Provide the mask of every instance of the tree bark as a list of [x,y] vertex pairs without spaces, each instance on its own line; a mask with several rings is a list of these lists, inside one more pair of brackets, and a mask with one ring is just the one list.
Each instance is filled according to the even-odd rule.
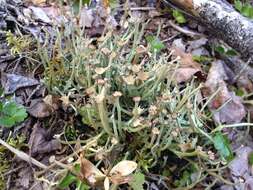
[[[226,43],[239,52],[240,52],[243,58],[248,59],[253,57],[253,21],[243,16],[238,12],[227,2],[223,0],[169,0],[172,2],[183,8],[188,12],[196,17],[216,32],[217,37],[225,41]],[[253,61],[250,61],[250,64],[253,65]]]

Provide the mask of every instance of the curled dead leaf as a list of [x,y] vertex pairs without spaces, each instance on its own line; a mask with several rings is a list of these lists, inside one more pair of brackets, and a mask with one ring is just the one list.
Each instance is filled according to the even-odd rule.
[[35,99],[37,100],[32,100],[31,105],[27,110],[31,116],[32,115],[33,117],[40,118],[44,118],[49,116],[53,113],[53,109],[52,106],[51,106],[47,104],[43,101],[40,99]]
[[110,174],[111,175],[120,174],[118,175],[125,176],[130,175],[133,171],[137,169],[137,163],[133,161],[125,160],[124,160],[120,162],[111,169]]
[[173,55],[180,57],[180,63],[179,67],[175,70],[175,79],[177,83],[185,82],[191,79],[195,74],[199,72],[203,74],[203,72],[201,68],[200,64],[194,61],[193,60],[192,55],[188,53],[186,53],[182,50],[178,48],[174,47],[173,50]]
[[132,65],[131,69],[134,73],[138,73],[140,71],[141,67],[141,65],[135,65],[137,64],[133,65]]
[[124,184],[128,183],[133,180],[133,178],[130,174],[130,176],[123,176],[125,177],[122,176],[114,175],[109,178],[112,183],[118,185]]
[[63,102],[61,103],[65,106],[68,106],[70,104],[69,97],[70,96],[64,96],[66,95],[63,96],[59,99]]
[[225,70],[223,66],[224,63],[221,61],[217,61],[213,62],[211,67],[209,71],[207,80],[205,84],[205,88],[203,88],[202,92],[206,97],[210,96],[216,92],[217,93],[215,97],[211,100],[209,104],[209,108],[213,114],[213,116],[214,120],[218,123],[228,123],[226,124],[239,123],[245,117],[246,113],[244,106],[240,97],[236,96],[234,92],[230,92],[227,86],[225,80],[229,78],[228,77]]
[[135,77],[132,75],[130,75],[126,77],[123,77],[124,82],[128,84],[129,85],[134,85],[135,81]]
[[103,74],[106,70],[108,70],[109,67],[104,68],[102,67],[98,67],[96,68],[95,69],[95,73],[97,74],[101,74],[99,75]]
[[104,181],[104,188],[105,190],[109,190],[110,188],[110,181],[108,177],[106,177]]
[[141,80],[142,81],[144,81],[148,79],[149,77],[149,73],[147,72],[141,71],[137,74],[137,78]]
[[97,169],[95,165],[88,160],[81,154],[80,157],[80,177],[82,180],[86,180],[90,185],[95,186],[96,184],[97,183],[103,181],[103,180],[106,176],[98,169]]
[[81,11],[80,16],[80,21],[79,23],[81,27],[88,27],[88,28],[92,27],[92,24],[94,20],[93,12],[92,9],[88,9],[84,7]]

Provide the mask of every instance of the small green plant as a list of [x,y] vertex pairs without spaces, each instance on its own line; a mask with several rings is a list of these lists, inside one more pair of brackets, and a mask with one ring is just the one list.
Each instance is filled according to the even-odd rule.
[[18,55],[27,51],[31,48],[31,43],[32,45],[31,38],[28,36],[17,36],[11,32],[9,31],[7,32],[6,33],[6,39],[9,46],[10,46],[12,55]]
[[0,102],[0,126],[9,127],[11,127],[20,122],[24,121],[24,120],[27,116],[26,110],[23,106],[19,105],[13,101],[8,101],[6,102]]
[[213,140],[214,138],[214,144],[215,148],[219,151],[220,155],[227,161],[231,161],[233,158],[233,154],[232,152],[230,143],[227,137],[228,136],[223,135],[221,132],[217,132],[214,137]]
[[179,24],[183,24],[187,22],[186,18],[184,16],[181,12],[177,10],[173,10],[172,14],[175,19]]
[[253,19],[253,6],[249,3],[242,3],[242,1],[240,0],[236,0],[234,4],[234,5],[236,9],[237,10],[244,16],[249,18],[252,19]]
[[234,49],[230,49],[223,47],[225,46],[220,45],[215,47],[214,46],[214,50],[222,55],[233,56],[239,55],[238,54]]
[[147,39],[148,44],[150,47],[152,52],[156,52],[155,51],[159,53],[161,50],[165,48],[165,46],[162,41],[159,41],[161,40],[157,37],[149,35],[150,36],[146,36],[146,41]]
[[205,56],[200,55],[200,56],[193,55],[192,57],[194,61],[201,63],[210,62],[213,60],[211,57]]
[[130,187],[134,188],[132,189],[135,190],[144,190],[143,186],[145,182],[145,178],[144,174],[143,174],[139,172],[138,172],[134,174],[133,177],[132,181],[130,182],[129,183]]

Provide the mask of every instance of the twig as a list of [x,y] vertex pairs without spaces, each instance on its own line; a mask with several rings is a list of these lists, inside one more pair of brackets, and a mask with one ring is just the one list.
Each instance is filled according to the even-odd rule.
[[7,172],[6,171],[3,175],[4,177],[9,175],[17,171],[22,168],[23,168],[23,166],[19,166],[19,167],[12,169]]
[[205,37],[205,35],[197,32],[195,32],[191,30],[183,28],[177,25],[170,20],[168,22],[170,26],[174,28],[176,30],[190,37],[194,38]]
[[2,145],[12,152],[18,157],[23,160],[27,162],[30,162],[40,168],[45,169],[48,167],[35,159],[31,157],[27,154],[22,151],[16,149],[11,146],[7,143],[1,139],[0,140],[0,144]]
[[242,127],[249,126],[253,126],[253,123],[239,123],[237,124],[233,124],[225,125],[221,125],[214,129],[211,133],[215,133],[215,132],[223,130],[225,128],[231,128]]
[[[64,162],[69,159],[69,158],[74,156],[79,153],[85,150],[94,144],[94,143],[105,133],[103,132],[101,133],[95,137],[94,138],[94,139],[89,142],[84,146],[80,148],[80,149],[73,153],[65,157],[58,161],[59,162]],[[39,172],[38,171],[36,175],[39,176],[40,176],[49,170],[55,167],[56,166],[58,165],[54,162],[54,163],[47,167],[43,170]]]

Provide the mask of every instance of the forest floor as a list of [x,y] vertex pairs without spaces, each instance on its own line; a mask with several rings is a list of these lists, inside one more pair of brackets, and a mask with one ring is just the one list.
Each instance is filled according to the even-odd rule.
[[[213,31],[195,18],[166,1],[91,1],[87,0],[68,3],[64,2],[37,0],[23,1],[0,1],[0,78],[1,82],[0,103],[0,189],[12,190],[16,189],[20,190],[75,189],[79,190],[98,189],[131,189],[136,190],[197,189],[238,190],[253,189],[253,150],[252,131],[253,103],[252,98],[253,86],[252,79],[243,71],[233,70],[230,66],[241,62],[241,55],[215,36]],[[253,17],[253,7],[249,4],[237,2],[232,5],[246,17]]]

